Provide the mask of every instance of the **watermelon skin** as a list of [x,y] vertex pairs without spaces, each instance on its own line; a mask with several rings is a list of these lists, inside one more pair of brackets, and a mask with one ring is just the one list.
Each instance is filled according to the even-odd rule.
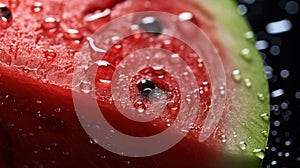
[[[236,4],[230,1],[223,0],[208,2],[204,1],[180,2],[170,7],[162,2],[153,1],[151,10],[168,11],[177,14],[188,9],[195,12],[201,28],[208,36],[221,57],[227,78],[226,108],[221,120],[213,135],[203,143],[199,143],[198,139],[194,137],[194,133],[189,133],[179,144],[167,151],[158,155],[144,158],[134,158],[117,155],[107,151],[92,142],[78,121],[73,104],[71,85],[74,53],[80,50],[80,46],[70,44],[68,40],[62,40],[63,33],[66,28],[79,28],[84,38],[92,34],[97,27],[108,21],[94,23],[93,27],[81,21],[82,13],[86,13],[95,8],[112,7],[111,20],[130,12],[144,10],[140,1],[129,0],[124,2],[118,1],[106,2],[99,6],[93,1],[63,3],[59,1],[43,1],[43,10],[39,13],[32,14],[32,1],[21,2],[18,7],[12,10],[14,18],[12,26],[0,32],[1,41],[7,42],[0,44],[0,103],[0,130],[1,134],[0,141],[0,167],[7,167],[111,167],[196,167],[200,165],[204,167],[259,167],[261,160],[253,153],[253,149],[264,149],[266,144],[266,137],[260,132],[268,130],[268,122],[261,119],[260,115],[268,112],[268,91],[260,57],[255,49],[252,41],[245,38],[244,34],[249,31],[249,27],[243,18],[236,13]],[[60,26],[55,35],[50,33],[46,35],[40,24],[44,18],[49,16],[60,18]],[[243,83],[234,81],[231,77],[233,69],[239,69],[242,73],[243,78],[249,78],[252,82],[251,88],[247,88]],[[250,49],[251,61],[241,58],[240,51],[245,48]],[[102,102],[103,112],[114,117],[114,109]],[[55,59],[49,61],[45,55],[49,49],[56,49]],[[246,150],[241,150],[239,144],[242,140],[248,144]],[[257,98],[257,93],[262,93],[266,99],[262,101]],[[126,123],[120,123],[118,119],[114,120],[126,128]],[[226,143],[222,142],[222,135],[226,135]],[[60,12],[52,11],[53,8],[59,9]],[[135,7],[127,7],[136,3]],[[75,7],[78,12],[72,12]]]

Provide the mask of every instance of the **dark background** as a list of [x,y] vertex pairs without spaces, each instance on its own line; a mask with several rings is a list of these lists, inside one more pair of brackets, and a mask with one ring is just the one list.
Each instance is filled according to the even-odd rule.
[[[298,41],[300,38],[300,0],[237,0],[239,5],[238,11],[248,19],[253,30],[256,36],[257,41],[265,40],[267,46],[260,49],[261,55],[264,60],[266,73],[268,78],[270,93],[279,89],[284,91],[283,95],[279,96],[270,96],[270,115],[271,113],[270,121],[271,122],[268,143],[262,167],[265,168],[300,168],[300,146],[299,142],[300,132],[300,77],[297,72],[300,72],[300,61],[298,61],[300,56],[300,42]],[[292,24],[292,29],[285,32],[274,34],[270,34],[266,29],[266,25],[269,23],[279,21],[285,19],[289,20]]]

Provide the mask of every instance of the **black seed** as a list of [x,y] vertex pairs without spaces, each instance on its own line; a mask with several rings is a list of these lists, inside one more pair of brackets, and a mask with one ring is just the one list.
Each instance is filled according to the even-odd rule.
[[144,79],[142,80],[137,83],[137,87],[140,92],[142,96],[147,97],[151,94],[152,90],[156,88],[156,85],[150,80]]
[[139,24],[138,24],[141,29],[147,32],[158,34],[161,34],[163,30],[163,29],[160,23],[156,18],[151,16],[146,16],[148,17],[145,17],[141,20]]

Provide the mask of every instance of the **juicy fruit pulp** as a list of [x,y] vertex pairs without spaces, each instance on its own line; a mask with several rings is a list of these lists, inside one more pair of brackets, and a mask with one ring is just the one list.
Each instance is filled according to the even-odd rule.
[[[27,0],[22,2],[14,1],[4,1],[8,6],[13,16],[10,23],[1,27],[0,37],[2,42],[0,46],[0,101],[0,166],[5,167],[117,167],[223,167],[240,165],[252,167],[258,166],[263,155],[266,141],[266,137],[263,132],[267,132],[268,104],[267,86],[263,73],[260,59],[252,44],[251,34],[243,19],[236,14],[235,4],[230,1],[223,0],[208,2],[204,1],[186,2],[177,1],[171,5],[167,2],[161,1],[117,0],[100,2],[91,0],[85,1],[71,1],[67,3],[63,1],[49,1],[39,2]],[[95,81],[97,100],[102,112],[115,128],[127,134],[137,136],[147,136],[156,134],[163,131],[172,124],[179,108],[180,96],[177,83],[169,73],[156,67],[143,69],[131,81],[129,87],[131,94],[130,101],[141,111],[145,110],[152,104],[149,100],[153,93],[166,93],[168,104],[160,118],[148,123],[132,122],[120,115],[111,100],[111,79],[118,63],[134,50],[147,47],[162,48],[175,52],[174,58],[180,56],[190,67],[197,79],[201,101],[199,108],[199,116],[196,123],[184,139],[171,149],[155,156],[136,158],[121,156],[105,150],[85,133],[76,116],[72,99],[72,79],[74,68],[74,57],[88,36],[106,23],[125,14],[144,10],[169,12],[196,24],[205,32],[216,48],[218,53],[221,57],[227,78],[226,89],[220,84],[220,92],[226,91],[226,107],[218,126],[207,140],[200,143],[197,136],[203,128],[203,121],[209,112],[212,95],[209,76],[206,65],[190,48],[174,38],[155,33],[138,33],[125,39],[117,40],[118,32],[111,31],[107,33],[109,38],[117,42],[106,54],[103,60],[94,65],[98,69]],[[148,17],[138,22],[140,28],[157,31],[164,31],[164,27],[159,22]],[[80,84],[82,95],[90,94],[90,81],[84,81]],[[146,91],[138,82],[148,81],[151,90]],[[146,92],[141,93],[141,87]],[[234,21],[238,26],[232,25]],[[154,86],[149,81],[154,82]]]

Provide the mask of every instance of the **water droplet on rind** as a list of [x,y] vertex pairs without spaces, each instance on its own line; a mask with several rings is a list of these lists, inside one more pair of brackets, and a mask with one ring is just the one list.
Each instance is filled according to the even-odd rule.
[[12,21],[13,19],[11,10],[4,4],[0,3],[0,29],[5,29],[11,26],[12,25]]
[[232,71],[232,77],[236,82],[240,82],[242,78],[240,70],[236,69]]
[[259,116],[266,121],[269,121],[270,119],[270,117],[268,113],[264,113]]
[[242,141],[240,142],[239,143],[239,148],[242,150],[246,150],[247,146],[246,142]]
[[264,130],[261,132],[265,137],[268,137],[268,131]]
[[260,149],[254,149],[253,152],[255,156],[262,160],[263,158],[264,160],[265,155],[264,150]]
[[251,61],[252,60],[251,53],[249,48],[245,48],[241,50],[240,54],[244,60],[249,61]]
[[244,85],[248,88],[249,88],[253,85],[252,84],[249,78],[245,78],[244,81]]
[[247,31],[244,35],[245,38],[251,42],[254,42],[255,38],[255,36],[253,32],[251,31]]
[[260,93],[257,93],[257,96],[260,101],[264,101],[265,99],[265,98],[264,94]]

